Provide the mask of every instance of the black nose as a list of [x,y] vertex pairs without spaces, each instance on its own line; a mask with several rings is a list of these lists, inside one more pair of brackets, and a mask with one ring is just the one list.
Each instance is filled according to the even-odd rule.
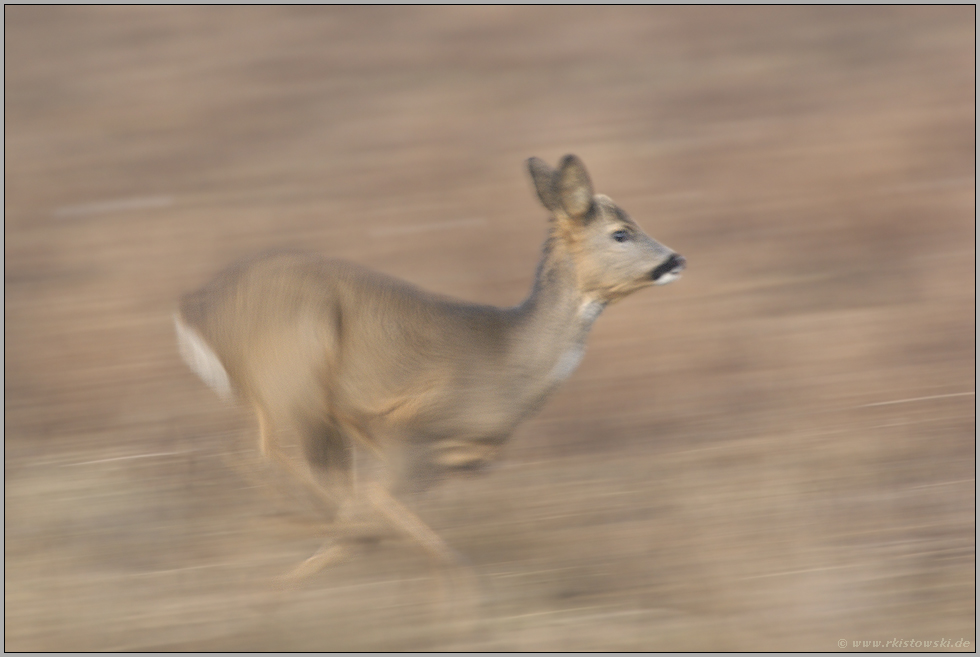
[[672,272],[678,272],[684,269],[686,265],[686,259],[679,254],[673,253],[667,260],[655,268],[651,273],[652,280],[656,281],[665,274]]

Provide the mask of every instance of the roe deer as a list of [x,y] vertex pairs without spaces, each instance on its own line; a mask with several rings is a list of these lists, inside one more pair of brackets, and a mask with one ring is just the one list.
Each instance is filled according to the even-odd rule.
[[[366,484],[367,501],[395,528],[419,541],[434,558],[456,560],[446,543],[392,496],[406,485],[425,487],[440,472],[476,468],[491,461],[507,438],[579,364],[590,327],[605,306],[649,284],[665,284],[679,277],[686,259],[647,236],[608,196],[594,194],[587,172],[578,157],[567,154],[556,171],[537,157],[526,161],[538,195],[553,217],[530,295],[517,307],[504,308],[453,301],[350,263],[302,254],[267,255],[227,270],[202,289],[184,297],[175,319],[181,353],[191,368],[223,397],[237,396],[252,406],[258,417],[260,450],[320,496],[343,508],[357,496],[355,448],[368,448],[384,463],[385,480]],[[339,544],[324,548],[295,570],[296,577],[314,572],[338,555]],[[296,467],[279,442],[288,431],[302,443],[308,467]],[[312,471],[326,476],[341,492],[332,491]]]

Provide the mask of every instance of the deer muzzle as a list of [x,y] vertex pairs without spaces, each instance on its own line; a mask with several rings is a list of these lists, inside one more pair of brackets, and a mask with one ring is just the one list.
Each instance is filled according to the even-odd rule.
[[679,277],[686,266],[686,259],[678,253],[672,253],[666,260],[655,268],[651,273],[651,278],[655,284],[663,285],[672,281]]

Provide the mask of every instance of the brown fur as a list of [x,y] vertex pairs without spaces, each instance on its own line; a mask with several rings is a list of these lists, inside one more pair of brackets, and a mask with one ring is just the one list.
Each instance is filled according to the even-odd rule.
[[[357,496],[352,451],[361,446],[380,457],[386,468],[383,490],[426,485],[441,471],[482,466],[491,460],[519,422],[532,413],[578,364],[591,325],[604,306],[654,282],[650,273],[673,257],[677,260],[674,275],[684,267],[683,259],[647,236],[610,198],[594,194],[585,168],[575,156],[566,156],[557,170],[534,157],[528,163],[539,197],[552,214],[551,229],[531,293],[521,305],[505,308],[459,302],[426,292],[409,284],[350,263],[305,254],[283,253],[262,256],[227,270],[202,289],[182,299],[178,321],[202,341],[224,369],[235,393],[257,411],[262,451],[323,495],[324,487],[286,457],[280,443],[288,433],[301,439],[309,463],[349,489],[329,497]],[[392,500],[380,511],[396,525],[418,527],[417,519],[403,522],[394,516],[401,507]],[[434,535],[409,532],[430,549]],[[387,495],[376,489],[368,497],[376,503]],[[615,239],[618,230],[629,235],[623,242]]]

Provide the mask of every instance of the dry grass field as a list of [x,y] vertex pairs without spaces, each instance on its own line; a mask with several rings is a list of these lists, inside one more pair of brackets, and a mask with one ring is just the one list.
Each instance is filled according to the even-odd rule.
[[[5,17],[4,381],[5,650],[839,650],[874,650],[862,641],[965,641],[975,650],[975,7],[483,7],[121,8],[7,6]],[[223,404],[179,361],[170,320],[178,298],[242,256],[282,246],[347,258],[457,298],[511,306],[527,294],[545,233],[545,218],[522,162],[533,154],[554,163],[568,151],[581,156],[596,183],[656,238],[688,257],[688,270],[677,283],[641,292],[607,309],[597,322],[581,367],[535,418],[521,426],[490,473],[450,481],[408,503],[470,562],[475,588],[464,623],[448,613],[442,579],[415,545],[391,539],[286,590],[275,581],[321,545],[322,520],[258,458],[254,420],[243,408]]]

